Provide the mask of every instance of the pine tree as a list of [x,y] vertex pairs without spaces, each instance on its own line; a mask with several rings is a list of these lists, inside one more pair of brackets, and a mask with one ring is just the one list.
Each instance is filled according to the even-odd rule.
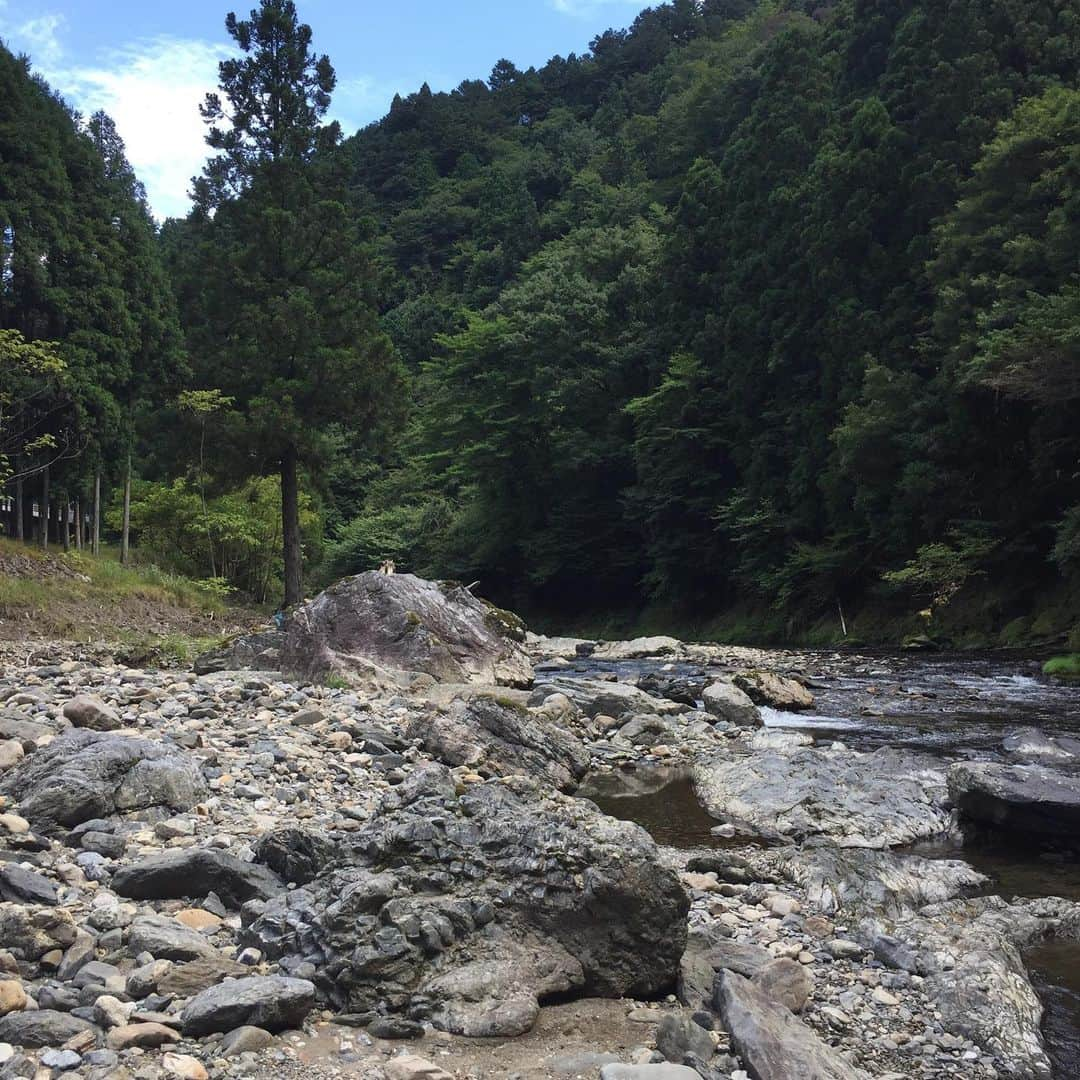
[[341,418],[361,426],[396,379],[392,351],[374,323],[371,273],[356,216],[349,213],[336,124],[322,124],[336,80],[329,58],[311,52],[311,28],[299,22],[292,0],[264,0],[247,21],[230,14],[225,25],[242,55],[220,63],[220,94],[209,94],[201,111],[210,128],[206,141],[219,153],[195,182],[196,214],[203,216],[207,268],[209,333],[200,357],[212,372],[207,379],[233,398],[245,421],[244,439],[249,454],[275,462],[280,473],[285,561],[285,602],[292,605],[302,599],[302,560],[299,509],[299,473],[302,462],[313,460],[327,425]]

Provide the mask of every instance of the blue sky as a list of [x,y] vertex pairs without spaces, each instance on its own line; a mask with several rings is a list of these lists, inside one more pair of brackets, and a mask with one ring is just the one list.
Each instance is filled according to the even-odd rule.
[[[0,37],[13,51],[29,53],[38,71],[84,114],[103,107],[114,117],[158,217],[185,213],[189,178],[199,171],[206,152],[197,105],[216,82],[216,65],[229,48],[223,17],[229,9],[245,15],[257,0],[174,0],[160,4],[143,0],[0,0]],[[395,92],[410,93],[427,80],[435,91],[452,89],[465,78],[485,78],[497,60],[505,56],[522,68],[542,64],[553,55],[584,51],[592,37],[609,26],[625,26],[649,4],[634,0],[305,0],[298,0],[299,16],[313,27],[315,48],[330,55],[340,80],[332,111],[348,133],[384,115]]]

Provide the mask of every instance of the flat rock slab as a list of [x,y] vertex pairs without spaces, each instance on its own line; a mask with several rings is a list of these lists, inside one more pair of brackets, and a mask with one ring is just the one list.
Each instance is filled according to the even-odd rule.
[[182,1029],[185,1036],[197,1037],[217,1032],[227,1032],[242,1026],[254,1026],[272,1032],[299,1027],[315,1003],[315,986],[306,980],[273,976],[254,976],[224,982],[205,990],[190,1001],[181,1014]]
[[938,761],[928,756],[888,748],[865,754],[845,749],[788,747],[760,751],[748,756],[700,762],[694,767],[694,786],[709,814],[766,837],[802,840],[817,836],[826,837],[845,847],[887,848],[946,833],[953,821],[947,805],[946,777]]
[[715,1004],[735,1048],[755,1080],[864,1080],[869,1074],[850,1065],[784,1006],[770,1001],[760,988],[738,974],[726,971],[718,979]]
[[1038,764],[1013,765],[991,762],[962,762],[951,766],[948,775],[948,791],[961,816],[981,826],[1007,830],[1025,835],[1073,839],[1080,825],[1080,772],[1066,772]]
[[57,904],[57,891],[51,881],[42,875],[17,864],[0,864],[0,900],[35,904],[52,905]]
[[136,863],[121,867],[113,877],[111,887],[119,895],[134,899],[159,899],[202,898],[210,892],[216,893],[226,905],[237,909],[251,899],[265,900],[282,891],[285,886],[273,871],[262,865],[244,862],[236,857],[212,848],[189,848],[152,855]]
[[651,636],[622,641],[603,642],[596,645],[592,655],[595,659],[610,661],[630,660],[657,657],[672,657],[680,654],[684,645],[679,640],[668,636]]

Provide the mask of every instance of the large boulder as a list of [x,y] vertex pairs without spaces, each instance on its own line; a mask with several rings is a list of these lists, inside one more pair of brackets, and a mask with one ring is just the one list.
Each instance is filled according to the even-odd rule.
[[590,764],[589,754],[574,736],[555,727],[534,711],[509,701],[480,696],[454,702],[450,708],[417,717],[408,729],[409,737],[421,740],[426,750],[448,766],[467,765],[487,776],[502,776],[518,774],[545,779],[561,790],[571,789],[585,774]]
[[811,708],[815,700],[813,694],[797,680],[770,672],[753,670],[740,673],[733,678],[734,685],[744,691],[755,705],[771,707],[783,711],[798,711]]
[[682,643],[673,637],[663,636],[653,636],[621,641],[602,642],[598,644],[592,654],[594,659],[610,661],[618,661],[659,657],[674,657],[682,651]]
[[641,714],[656,713],[680,713],[686,711],[686,707],[675,702],[655,697],[641,689],[623,682],[561,676],[547,677],[538,684],[530,700],[530,704],[541,704],[550,694],[559,693],[567,697],[581,712],[590,717],[601,715],[622,719]]
[[1014,760],[1039,762],[1045,764],[1075,764],[1080,762],[1080,739],[1060,734],[1051,735],[1035,727],[1027,726],[1012,731],[1002,741],[1003,748]]
[[1015,765],[983,761],[956,763],[948,771],[948,791],[962,818],[971,821],[978,827],[1009,831],[1025,837],[1039,837],[1074,840],[1080,824],[1080,773],[1063,771],[1037,764]]
[[425,1016],[449,1031],[491,1035],[520,1034],[542,997],[573,991],[605,996],[645,996],[673,984],[686,940],[687,897],[675,873],[661,864],[655,843],[641,827],[605,816],[587,801],[569,798],[521,777],[483,782],[456,796],[452,776],[444,766],[431,765],[418,770],[385,797],[380,814],[345,838],[313,881],[269,902],[247,904],[244,940],[280,960],[283,971],[311,962],[321,993],[337,1007],[359,1012],[374,1010]]
[[755,1080],[791,1080],[796,1076],[809,1080],[867,1080],[868,1074],[850,1064],[803,1023],[783,1003],[773,1002],[760,986],[731,971],[724,971],[716,983],[716,1007],[734,1046]]
[[72,826],[92,819],[109,817],[114,814],[160,807],[175,811],[186,810],[209,794],[197,760],[171,744],[74,728],[25,758],[0,779],[0,793],[18,800],[21,813],[35,824]]
[[219,1032],[227,1032],[241,1026],[252,1025],[273,1032],[300,1026],[315,1004],[315,987],[307,980],[274,976],[253,976],[220,983],[201,992],[188,1003],[180,1016],[184,1036],[197,1037]]
[[240,635],[230,640],[221,646],[200,655],[195,659],[193,667],[197,674],[202,675],[231,670],[256,670],[275,671],[281,668],[281,657],[286,635],[283,630],[269,629]]
[[703,704],[706,711],[729,723],[745,726],[759,726],[763,722],[757,707],[748,695],[732,683],[727,681],[718,681],[707,686],[703,692]]
[[765,837],[801,840],[817,836],[826,837],[843,846],[877,848],[897,846],[946,832],[951,824],[944,773],[935,758],[886,748],[868,754],[841,748],[787,747],[759,751],[748,756],[699,762],[694,768],[694,787],[709,813]]
[[47,1009],[13,1012],[0,1019],[0,1043],[8,1043],[27,1048],[58,1046],[72,1038],[86,1034],[96,1037],[100,1033],[93,1024],[68,1013]]
[[427,581],[412,575],[369,572],[340,581],[296,610],[288,622],[281,669],[290,676],[316,681],[332,674],[362,683],[392,682],[404,673],[425,673],[440,682],[485,684],[530,687],[534,671],[520,643],[525,631],[515,617],[484,602],[459,584]]
[[110,887],[119,895],[135,899],[156,899],[201,898],[213,891],[228,905],[238,908],[251,899],[268,899],[284,888],[278,876],[265,866],[247,862],[214,848],[188,848],[151,855],[138,862],[121,867],[113,877]]

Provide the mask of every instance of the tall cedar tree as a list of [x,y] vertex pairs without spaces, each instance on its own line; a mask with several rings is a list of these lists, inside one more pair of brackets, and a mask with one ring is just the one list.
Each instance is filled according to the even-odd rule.
[[345,176],[336,149],[340,136],[337,123],[322,124],[336,80],[329,58],[311,52],[311,28],[299,22],[292,0],[264,0],[246,21],[230,13],[225,24],[242,55],[219,64],[221,94],[209,94],[200,112],[210,128],[206,141],[219,153],[194,182],[195,214],[204,225],[209,329],[201,358],[209,378],[234,399],[244,422],[243,439],[254,460],[274,461],[280,468],[286,605],[302,599],[302,558],[299,513],[299,467],[317,454],[327,425],[344,418],[361,427],[377,407],[377,397],[395,386],[393,356],[389,341],[378,332],[371,292],[373,282],[357,215],[349,211]]

